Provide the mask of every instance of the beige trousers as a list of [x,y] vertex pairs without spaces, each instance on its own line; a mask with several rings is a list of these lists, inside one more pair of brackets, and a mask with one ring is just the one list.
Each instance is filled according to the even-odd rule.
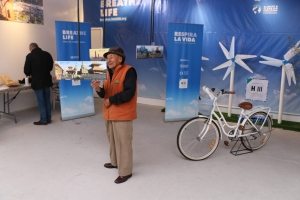
[[133,126],[133,122],[131,121],[106,121],[105,123],[107,132],[107,136],[109,141],[110,147],[110,156],[111,164],[118,167],[119,176],[125,176],[131,174],[132,174],[132,170],[133,166],[132,167],[133,159],[132,140]]

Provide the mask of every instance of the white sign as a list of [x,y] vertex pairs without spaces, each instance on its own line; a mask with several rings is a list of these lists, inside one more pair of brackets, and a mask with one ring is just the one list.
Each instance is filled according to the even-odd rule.
[[188,88],[188,79],[180,79],[179,82],[179,87],[180,89],[184,89]]
[[268,85],[268,80],[260,79],[249,78],[247,81],[246,92],[246,99],[253,100],[266,101],[267,97]]

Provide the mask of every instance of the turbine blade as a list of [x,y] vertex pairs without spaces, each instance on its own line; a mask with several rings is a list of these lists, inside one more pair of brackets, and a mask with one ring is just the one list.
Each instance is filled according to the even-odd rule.
[[224,75],[223,80],[225,80],[230,73],[234,70],[234,64],[233,62],[233,66],[232,64],[229,68],[228,66],[226,73]]
[[229,60],[228,61],[220,65],[219,65],[211,70],[213,70],[213,71],[221,69],[227,67],[231,66],[232,62],[233,61]]
[[285,71],[289,86],[291,85],[291,81],[293,80],[293,83],[296,84],[296,79],[293,65],[289,63],[285,65],[284,64]]
[[282,63],[281,59],[280,61],[272,60],[274,61],[260,61],[258,62],[264,64],[277,67],[281,67],[283,63]]
[[254,72],[250,69],[250,67],[245,63],[244,62],[244,61],[240,59],[236,59],[235,62],[242,67],[248,71],[252,73]]
[[294,47],[290,49],[289,48],[288,53],[287,51],[284,55],[284,59],[287,61],[288,61],[296,55],[298,54],[296,53],[300,53],[296,50],[298,49]]
[[227,60],[228,58],[228,60],[231,59],[228,51],[223,45],[220,41],[219,44]]
[[204,61],[208,61],[209,59],[209,58],[202,56],[201,60],[202,59]]
[[300,45],[300,39],[295,45],[294,47],[299,49]]
[[246,59],[258,57],[255,55],[248,55],[242,54],[238,54],[234,57],[237,59],[243,59],[241,60]]
[[274,61],[274,60],[278,61],[282,61],[282,60],[274,58],[261,55],[260,57],[266,60],[270,61]]
[[231,42],[230,50],[229,53],[230,59],[234,58],[235,52],[235,38],[233,35]]

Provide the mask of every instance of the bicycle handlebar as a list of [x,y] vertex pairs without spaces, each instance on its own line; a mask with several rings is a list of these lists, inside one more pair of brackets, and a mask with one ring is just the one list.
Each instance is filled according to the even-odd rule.
[[201,87],[203,88],[203,89],[209,96],[212,100],[216,98],[221,95],[226,94],[235,94],[235,92],[233,91],[225,91],[224,89],[220,90],[217,94],[214,93],[215,89],[216,88],[211,88],[211,89],[206,86]]

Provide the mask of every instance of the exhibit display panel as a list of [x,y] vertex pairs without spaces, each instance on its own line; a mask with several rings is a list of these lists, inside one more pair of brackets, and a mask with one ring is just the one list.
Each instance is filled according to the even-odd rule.
[[57,57],[59,61],[56,61],[54,66],[56,79],[59,81],[59,88],[61,111],[61,119],[66,120],[89,116],[95,114],[93,94],[93,90],[91,86],[91,79],[105,79],[106,75],[106,61],[89,61],[89,50],[91,46],[91,29],[89,23],[66,22],[60,21],[56,21],[56,39]]
[[199,95],[201,59],[198,58],[202,56],[203,29],[203,25],[191,24],[170,23],[168,31],[168,58],[167,77],[166,100],[165,120],[169,121],[189,119],[198,115],[198,103]]

